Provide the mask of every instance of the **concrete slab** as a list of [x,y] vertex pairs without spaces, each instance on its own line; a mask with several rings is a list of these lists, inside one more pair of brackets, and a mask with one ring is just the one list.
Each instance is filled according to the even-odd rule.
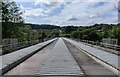
[[17,75],[15,76],[20,75],[34,75],[34,74],[41,63],[42,64],[45,60],[46,62],[46,59],[51,52],[51,51],[53,48],[57,40],[55,41],[41,50],[39,52],[32,56],[31,57],[20,64],[16,66],[16,67],[4,74],[4,76],[13,75]]
[[69,51],[62,39],[60,38],[54,47],[52,52],[51,53],[51,54],[46,62],[43,63],[38,70],[35,75],[38,76],[78,76],[83,77],[84,75],[81,69],[78,65],[77,63]]
[[65,42],[69,49],[72,54],[76,60],[77,62],[84,72],[86,76],[87,77],[93,77],[91,76],[96,77],[107,77],[105,76],[110,77],[116,77],[116,75],[112,72],[97,62],[86,54],[80,50],[78,49],[70,43],[69,43],[65,41]]
[[2,69],[3,74],[5,72],[16,65],[23,61],[29,56],[35,53],[35,52],[43,47],[53,41],[57,39],[56,37],[55,39],[53,39],[48,41],[42,42],[44,43],[39,43],[39,44],[28,47],[20,50],[18,50],[12,53],[1,56],[0,57],[1,59],[2,57],[2,67],[0,68],[0,72]]
[[79,42],[79,43],[70,39],[64,38],[66,40],[77,47],[82,49],[91,54],[92,55],[93,55],[99,59],[103,61],[113,67],[117,69],[119,69],[118,64],[118,59],[120,56],[113,54],[112,54],[108,52],[106,52],[102,50],[95,48],[94,48],[90,46],[84,45],[84,44]]

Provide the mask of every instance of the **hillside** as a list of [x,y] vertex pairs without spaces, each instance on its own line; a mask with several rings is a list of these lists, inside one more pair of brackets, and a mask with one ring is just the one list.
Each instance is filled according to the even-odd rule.
[[43,29],[60,29],[60,27],[58,26],[46,24],[40,24],[42,25],[36,24],[32,24],[28,23],[25,25],[29,25],[32,29],[36,30]]

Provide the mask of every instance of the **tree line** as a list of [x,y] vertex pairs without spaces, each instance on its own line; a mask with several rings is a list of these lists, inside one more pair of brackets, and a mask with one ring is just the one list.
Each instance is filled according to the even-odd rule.
[[86,27],[81,26],[77,27],[71,26],[67,26],[62,28],[63,34],[63,36],[67,37],[80,39],[94,41],[102,41],[103,38],[111,38],[118,39],[120,45],[120,24],[94,24],[96,25],[88,26],[84,26]]
[[43,40],[48,38],[61,37],[65,37],[81,39],[95,41],[100,41],[104,38],[115,38],[119,40],[120,42],[120,24],[97,24],[90,26],[72,26],[66,26],[62,27],[54,25],[46,24],[40,24],[42,25],[37,24],[27,23],[24,22],[24,18],[22,16],[23,13],[20,8],[15,2],[6,0],[3,0],[0,6],[2,7],[1,11],[2,19],[2,37],[3,39],[10,38],[18,38],[18,40],[22,42],[23,41],[41,40]]

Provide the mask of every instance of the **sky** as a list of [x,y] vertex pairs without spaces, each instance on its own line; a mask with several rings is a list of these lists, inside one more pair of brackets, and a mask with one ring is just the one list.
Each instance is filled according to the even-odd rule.
[[98,24],[102,23],[107,24],[114,24],[118,23],[118,13],[116,9],[117,7],[117,0],[116,1],[114,0],[15,0],[19,5],[21,9],[22,10],[24,11],[23,15],[22,15],[25,20],[26,23],[41,24],[51,24],[61,26],[73,25],[78,26],[88,26],[93,25],[97,23]]

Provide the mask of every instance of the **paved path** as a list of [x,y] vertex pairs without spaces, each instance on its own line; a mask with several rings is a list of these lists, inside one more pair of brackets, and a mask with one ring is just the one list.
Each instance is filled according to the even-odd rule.
[[108,52],[106,52],[102,50],[88,46],[83,44],[84,43],[79,43],[75,41],[65,38],[64,39],[68,41],[79,48],[80,48],[93,55],[105,62],[114,67],[115,68],[119,69],[118,64],[119,60],[118,62],[118,57],[120,57],[120,56],[118,56],[114,54],[112,54]]
[[43,63],[51,52],[51,50],[52,50],[54,46],[57,41],[58,40],[55,41],[43,49],[41,50],[37,53],[28,59],[17,66],[5,74],[6,75],[34,75],[36,71],[40,64],[42,64],[42,61]]
[[72,54],[76,60],[79,65],[82,69],[84,71],[85,77],[119,77],[116,75],[112,72],[100,64],[90,57],[84,53],[82,51],[78,49],[70,43],[69,44],[66,40],[65,42],[69,49]]
[[28,59],[26,58],[32,55],[38,51],[40,49],[44,47],[53,41],[57,39],[56,37],[55,39],[53,39],[48,41],[42,42],[44,43],[40,43],[36,45],[35,45],[22,49],[16,51],[12,53],[7,54],[2,56],[0,56],[0,59],[3,59],[1,60],[0,61],[1,64],[2,62],[2,67],[0,67],[0,71],[2,71],[4,73],[10,69],[17,65],[26,59]]
[[83,42],[77,41],[79,42],[92,47],[105,51],[116,55],[119,55],[120,53],[119,54],[120,51],[118,51],[114,49],[107,48],[96,45],[91,44]]
[[83,73],[75,60],[69,51],[67,47],[61,38],[60,38],[54,47],[52,51],[50,56],[49,57],[47,61],[42,64],[36,73],[37,76],[48,76],[46,75],[51,76],[80,76],[82,77],[83,75]]

